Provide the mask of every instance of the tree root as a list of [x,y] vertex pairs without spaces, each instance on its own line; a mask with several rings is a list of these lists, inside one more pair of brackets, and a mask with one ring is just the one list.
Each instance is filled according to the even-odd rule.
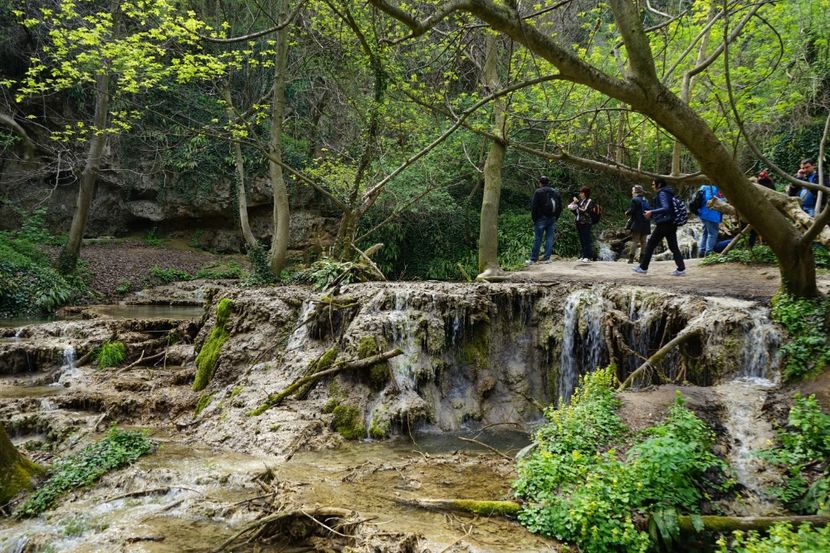
[[310,518],[319,526],[330,532],[340,536],[350,537],[339,531],[344,526],[325,524],[331,519],[346,519],[352,516],[353,512],[345,509],[330,507],[320,507],[312,509],[302,509],[287,511],[282,511],[265,516],[256,520],[249,524],[214,550],[213,553],[228,551],[255,540],[267,532],[269,536],[280,533],[285,533],[292,538],[297,538],[297,531],[296,524],[300,521],[304,521]]
[[362,359],[348,362],[343,361],[336,363],[332,368],[318,372],[299,378],[279,393],[270,395],[264,403],[249,413],[250,416],[258,416],[268,409],[278,405],[286,398],[302,388],[308,383],[315,382],[325,377],[339,373],[347,370],[366,369],[402,354],[402,350],[397,348],[392,350]]

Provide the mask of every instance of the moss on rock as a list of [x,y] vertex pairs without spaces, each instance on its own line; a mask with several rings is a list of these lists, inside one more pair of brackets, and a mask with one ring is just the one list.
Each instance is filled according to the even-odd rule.
[[198,416],[211,402],[213,396],[212,392],[208,394],[205,394],[200,397],[195,407],[194,412],[194,417]]
[[227,325],[233,306],[233,301],[224,297],[216,306],[216,323],[203,343],[196,360],[197,371],[192,388],[195,391],[201,391],[208,385],[214,373],[222,347],[229,337]]
[[470,366],[477,369],[486,368],[489,364],[490,342],[490,337],[489,326],[481,324],[476,326],[462,345],[462,358],[465,363]]
[[352,405],[340,404],[335,407],[332,412],[334,416],[332,423],[334,430],[341,434],[344,438],[352,440],[363,438],[366,433],[361,411],[357,407]]
[[43,473],[43,469],[18,452],[12,443],[4,428],[0,425],[0,505],[4,504],[22,491],[31,489],[35,478]]

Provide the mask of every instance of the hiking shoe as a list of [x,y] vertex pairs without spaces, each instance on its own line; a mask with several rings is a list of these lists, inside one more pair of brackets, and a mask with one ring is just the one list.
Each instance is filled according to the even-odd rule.
[[536,262],[537,261],[533,260],[527,259],[529,260],[525,260],[525,265],[528,266],[535,264]]
[[647,270],[645,269],[643,269],[638,265],[632,268],[632,270],[633,272],[641,274],[647,274]]
[[671,276],[686,276],[686,272],[685,270],[675,269],[671,274]]

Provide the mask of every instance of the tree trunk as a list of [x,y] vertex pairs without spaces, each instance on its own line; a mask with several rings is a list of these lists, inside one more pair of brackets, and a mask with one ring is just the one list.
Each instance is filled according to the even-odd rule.
[[[785,523],[795,526],[807,523],[817,528],[830,525],[830,516],[815,515],[799,516],[749,517],[717,516],[704,515],[698,518],[703,527],[703,531],[722,533],[730,533],[737,530],[746,531],[764,531],[776,524]],[[678,527],[683,534],[697,533],[694,522],[694,517],[683,515],[677,517]]]
[[[269,265],[273,276],[278,277],[285,264],[286,255],[289,237],[289,206],[287,190],[281,165],[282,157],[281,141],[285,103],[285,90],[288,48],[288,28],[276,32],[276,53],[275,76],[271,120],[271,134],[269,148],[269,174],[271,182],[273,197],[273,231],[271,247],[269,253]],[[286,10],[284,2],[280,0],[275,4],[275,11],[280,18]]]
[[[236,167],[237,180],[236,185],[238,213],[242,234],[248,250],[257,246],[257,242],[250,228],[247,206],[247,201],[245,183],[245,178],[244,159],[242,153],[241,144],[237,141],[232,141],[231,147]],[[236,121],[237,115],[233,107],[233,101],[229,82],[225,81],[222,91],[226,106],[226,110],[229,121]]]
[[59,258],[59,270],[65,274],[75,270],[80,253],[81,244],[87,222],[96,182],[106,141],[106,130],[108,115],[110,75],[105,72],[96,77],[96,100],[92,136],[89,143],[89,148],[84,168],[81,175],[76,205],[67,242],[62,251]]
[[[484,186],[480,217],[479,249],[478,269],[481,274],[489,274],[499,271],[498,256],[498,217],[502,180],[501,174],[506,151],[504,140],[507,124],[506,101],[503,96],[493,102],[494,133],[503,140],[492,140],[484,167]],[[482,81],[486,94],[496,91],[500,85],[497,68],[499,58],[498,37],[490,32],[486,39],[486,54]]]
[[0,424],[0,505],[5,504],[22,490],[31,488],[34,477],[42,472],[42,469],[19,453],[12,443],[3,426]]

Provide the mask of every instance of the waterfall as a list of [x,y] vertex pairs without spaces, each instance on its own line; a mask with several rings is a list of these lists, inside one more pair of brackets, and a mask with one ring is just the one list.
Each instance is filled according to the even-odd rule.
[[19,327],[16,331],[14,335],[14,339],[18,341],[22,339],[23,332],[25,328],[26,327]]
[[297,321],[297,325],[289,338],[286,348],[287,352],[306,348],[308,344],[304,343],[308,340],[309,328],[315,305],[313,301],[309,300],[305,300],[302,305],[300,314]]
[[777,329],[767,317],[766,310],[760,309],[750,311],[748,328],[744,326],[744,342],[740,357],[739,376],[768,378],[773,374],[777,373],[780,359],[778,353],[781,337]]
[[601,322],[605,303],[602,297],[590,289],[574,291],[567,299],[564,310],[564,319],[560,358],[558,387],[560,402],[564,403],[570,398],[578,382],[578,375],[593,371],[599,365],[603,347]]
[[64,347],[63,356],[62,368],[69,369],[74,369],[76,360],[76,353],[75,349],[72,345],[68,345]]
[[736,480],[746,488],[745,496],[732,506],[739,514],[761,516],[776,513],[775,506],[765,498],[764,490],[779,483],[778,476],[755,453],[770,446],[775,435],[771,425],[763,415],[763,407],[766,401],[768,391],[774,388],[774,383],[761,378],[740,378],[717,386],[716,389],[725,410],[724,424],[729,434],[730,442],[729,461],[735,472]]

